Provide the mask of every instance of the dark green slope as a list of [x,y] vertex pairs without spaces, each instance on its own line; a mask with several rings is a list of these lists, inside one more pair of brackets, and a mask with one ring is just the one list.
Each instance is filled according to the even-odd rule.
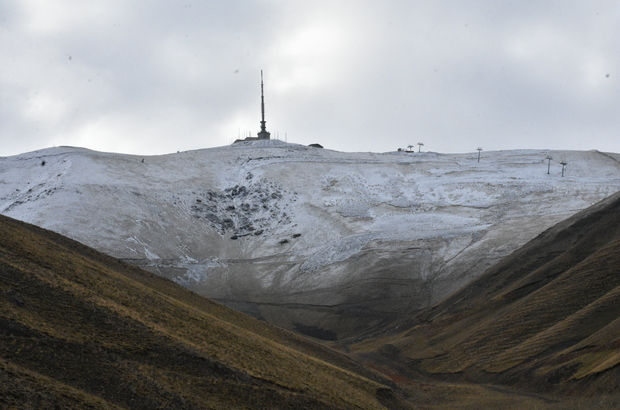
[[326,348],[200,297],[168,281],[125,264],[57,234],[0,216],[0,408],[118,409],[360,409],[411,408],[393,393],[390,382],[351,360]]

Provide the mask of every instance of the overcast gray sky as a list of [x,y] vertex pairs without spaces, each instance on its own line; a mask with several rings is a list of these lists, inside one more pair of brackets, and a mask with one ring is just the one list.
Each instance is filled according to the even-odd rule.
[[0,0],[0,157],[53,146],[70,145],[105,151],[150,155],[226,145],[238,137],[259,131],[260,111],[260,69],[264,70],[267,130],[280,139],[302,144],[318,143],[335,150],[387,152],[424,142],[423,150],[442,152],[475,152],[479,146],[486,150],[540,148],[620,152],[620,3],[616,0],[501,1],[495,0],[391,0],[207,0],[201,1],[151,0]]

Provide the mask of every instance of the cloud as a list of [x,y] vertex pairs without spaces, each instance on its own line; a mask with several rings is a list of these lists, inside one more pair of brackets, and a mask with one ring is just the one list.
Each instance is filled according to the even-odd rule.
[[260,69],[264,70],[268,131],[284,140],[306,144],[316,142],[338,150],[387,151],[424,141],[426,149],[446,152],[520,148],[595,149],[620,152],[617,140],[620,78],[620,10],[613,1],[517,2],[472,1],[462,5],[451,2],[334,1],[292,2],[283,0],[222,2],[122,1],[58,1],[41,3],[32,0],[15,3],[0,2],[0,128],[3,156],[54,145],[79,145],[101,150],[153,154],[228,144],[238,136],[258,131],[260,118]]

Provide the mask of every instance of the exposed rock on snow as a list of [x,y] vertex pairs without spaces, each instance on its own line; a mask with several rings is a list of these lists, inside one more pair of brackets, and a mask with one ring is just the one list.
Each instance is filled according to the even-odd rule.
[[[225,147],[149,157],[104,153],[69,147],[52,148],[0,159],[0,213],[51,229],[162,275],[203,294],[290,329],[312,330],[313,335],[348,336],[405,312],[435,303],[547,228],[620,189],[620,155],[596,152],[562,152],[537,150],[486,152],[478,163],[477,153],[453,155],[430,153],[344,153],[269,140],[240,143]],[[547,174],[547,155],[558,159]],[[561,160],[569,162],[561,178]]]
[[[283,196],[282,188],[276,183],[263,179],[255,183],[252,181],[252,174],[248,173],[246,180],[250,181],[248,185],[238,185],[226,188],[221,192],[210,190],[196,194],[195,202],[191,207],[192,215],[198,219],[204,219],[223,236],[228,233],[232,232],[231,239],[237,239],[244,236],[262,234],[274,220],[281,224],[287,224],[291,221],[289,216],[279,207]],[[295,201],[296,195],[288,195]]]

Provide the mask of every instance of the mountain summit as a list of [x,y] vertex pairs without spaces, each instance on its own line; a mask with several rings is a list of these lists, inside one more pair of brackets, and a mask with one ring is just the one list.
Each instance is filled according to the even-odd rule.
[[[535,150],[484,152],[478,163],[478,153],[451,155],[432,153],[344,153],[270,140],[235,143],[231,146],[148,157],[96,152],[78,148],[58,147],[0,159],[0,213],[50,229],[176,282],[196,292],[280,326],[325,340],[340,339],[387,326],[394,320],[433,305],[548,228],[618,190],[620,186],[620,156],[596,151],[580,152]],[[560,162],[567,163],[563,177]]]

